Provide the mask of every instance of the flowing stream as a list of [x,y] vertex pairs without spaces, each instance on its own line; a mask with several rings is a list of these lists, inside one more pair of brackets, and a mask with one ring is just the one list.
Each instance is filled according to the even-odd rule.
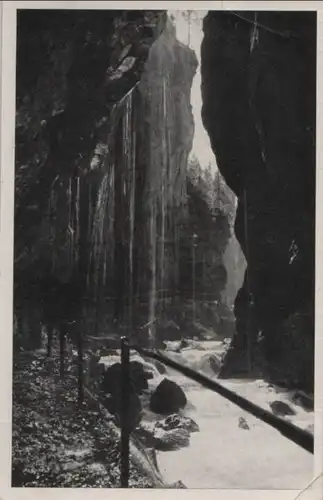
[[[188,488],[259,489],[304,489],[313,478],[313,456],[284,437],[277,431],[212,391],[204,388],[172,369],[167,369],[167,374],[183,388],[189,401],[188,415],[194,419],[200,427],[200,431],[191,435],[190,446],[176,451],[158,452],[158,464],[166,482],[172,482],[180,479]],[[305,429],[314,422],[314,412],[308,412],[290,402],[289,392],[278,392],[262,380],[247,381],[243,380],[221,380],[222,384],[265,409],[270,410],[269,403],[278,399],[287,403],[295,410],[295,416],[289,417],[291,422],[300,427]],[[221,343],[213,342],[208,351],[194,350],[184,350],[175,357],[197,369],[203,367],[202,358],[209,352],[221,354]],[[249,429],[239,427],[239,417],[244,417],[248,423]]]

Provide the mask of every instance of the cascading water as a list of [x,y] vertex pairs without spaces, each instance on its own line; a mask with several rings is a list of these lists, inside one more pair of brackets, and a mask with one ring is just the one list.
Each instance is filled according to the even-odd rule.
[[95,286],[96,292],[98,292],[100,282],[102,277],[104,284],[105,278],[105,273],[103,272],[101,277],[102,268],[106,267],[106,247],[109,246],[109,259],[113,259],[113,251],[112,253],[114,239],[113,236],[114,209],[114,169],[113,165],[109,164],[105,173],[104,174],[98,193],[96,206],[92,224],[88,227],[92,227],[92,235],[91,237],[93,244],[91,255],[91,261],[95,267],[93,270],[94,274],[93,278],[93,282]]
[[[129,298],[129,324],[131,328],[133,324],[133,311],[134,289],[134,264],[133,262],[134,246],[135,213],[136,185],[136,136],[135,129],[127,122],[127,131],[131,126],[131,147],[128,152],[128,156],[130,165],[129,171],[130,201],[129,214],[130,212],[130,227],[129,234],[130,232],[129,251],[129,269],[130,275]],[[132,108],[129,114],[129,109],[127,115],[128,116],[132,114]]]
[[[164,31],[152,46],[139,87],[144,103],[148,140],[147,154],[148,158],[146,187],[144,195],[147,199],[147,208],[150,255],[150,281],[148,322],[149,326],[150,342],[154,345],[155,337],[156,320],[162,320],[165,312],[165,300],[169,292],[170,280],[167,246],[167,242],[176,240],[178,231],[175,211],[180,208],[183,212],[186,202],[186,171],[188,154],[191,147],[192,132],[191,128],[192,118],[188,103],[187,96],[195,66],[195,61],[191,51],[181,46],[176,37],[174,26],[168,17]],[[175,271],[180,259],[175,257]],[[178,271],[174,273],[178,276]]]
[[78,259],[78,249],[80,230],[80,222],[79,218],[80,204],[80,181],[78,177],[74,178],[67,176],[57,176],[52,184],[50,194],[48,205],[48,214],[47,219],[49,234],[49,240],[51,244],[51,269],[52,275],[57,274],[62,282],[67,282],[72,278]]
[[[169,11],[164,31],[152,45],[140,81],[113,107],[106,141],[97,146],[91,167],[103,173],[98,191],[93,215],[89,214],[92,246],[89,276],[98,294],[105,289],[106,282],[114,282],[113,293],[118,296],[117,313],[115,317],[121,321],[120,313],[131,326],[133,313],[134,288],[141,293],[140,303],[144,305],[143,295],[148,292],[147,314],[151,344],[155,342],[157,324],[167,319],[168,305],[174,300],[180,288],[181,236],[187,229],[188,214],[187,197],[187,171],[189,159],[196,157],[201,168],[211,170],[211,182],[215,182],[216,162],[201,120],[201,111],[200,72],[196,70],[200,57],[200,45],[203,37],[202,22],[205,13],[175,12]],[[206,258],[200,249],[198,236],[193,229],[190,238],[191,244],[192,301],[193,323],[195,319],[197,294],[195,289],[196,261]],[[142,205],[141,225],[138,230],[138,209]],[[137,185],[140,175],[144,179],[141,188]],[[138,251],[142,262],[138,265]]]
[[[127,251],[120,256],[117,252],[117,258],[123,257],[125,261],[121,263],[127,270],[124,277],[120,276],[120,280],[126,281],[128,286],[127,292],[122,291],[122,308],[128,303],[127,317],[128,323],[132,324],[133,280],[133,261],[135,209],[136,155],[136,132],[133,101],[137,86],[134,86],[112,110],[111,125],[107,135],[107,141],[98,148],[91,164],[93,169],[100,169],[102,177],[97,195],[95,208],[93,216],[89,215],[89,225],[91,232],[92,247],[88,282],[93,284],[96,294],[97,305],[99,309],[99,296],[105,293],[106,280],[119,280],[115,275],[118,271],[116,260],[116,245],[127,247]],[[116,181],[116,171],[119,176]]]

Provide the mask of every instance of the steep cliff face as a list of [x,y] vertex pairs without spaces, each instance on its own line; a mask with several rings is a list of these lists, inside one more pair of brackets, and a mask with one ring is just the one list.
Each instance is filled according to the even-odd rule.
[[[47,311],[46,316],[74,316],[72,300],[77,304],[84,293],[88,270],[88,256],[92,246],[87,220],[88,208],[94,209],[96,193],[101,181],[101,173],[92,175],[84,182],[86,173],[100,161],[102,141],[106,142],[106,136],[115,111],[115,106],[140,79],[151,45],[164,29],[165,11],[29,11],[18,12],[17,83],[16,155],[15,271],[15,304],[18,317],[26,319],[27,327],[38,339],[39,319],[28,318],[28,311],[37,310],[43,304],[55,303],[54,311]],[[84,202],[88,203],[89,190],[92,206],[85,209]]]
[[202,49],[203,116],[220,169],[228,185],[239,198],[235,232],[249,263],[244,285],[240,291],[235,304],[237,333],[227,358],[225,373],[243,373],[247,371],[248,332],[251,337],[254,367],[259,354],[259,346],[256,341],[260,331],[263,338],[261,359],[269,376],[282,381],[286,378],[292,383],[313,387],[314,296],[315,200],[315,119],[316,85],[316,14],[311,12],[267,12],[247,13],[210,12],[204,22],[205,36]]
[[[191,147],[194,127],[190,104],[190,87],[196,67],[196,61],[191,50],[178,42],[172,23],[167,19],[162,33],[152,45],[138,85],[134,86],[116,106],[115,113],[108,126],[101,162],[103,177],[99,190],[93,222],[94,231],[99,237],[93,238],[101,243],[96,249],[95,260],[104,263],[98,275],[105,276],[105,283],[115,297],[114,314],[120,320],[130,320],[129,314],[138,315],[142,325],[147,315],[153,320],[158,313],[163,313],[166,297],[172,295],[178,275],[174,244],[174,235],[178,234],[178,224],[186,212],[186,174],[187,160]],[[114,247],[114,252],[106,244],[108,239]],[[105,240],[100,239],[98,231],[105,235]],[[94,221],[100,221],[99,227]]]
[[[35,223],[39,222],[41,211],[36,209],[41,202],[47,204],[51,184],[62,174],[67,176],[83,173],[89,169],[90,161],[104,122],[108,121],[112,108],[139,79],[151,45],[163,28],[164,12],[107,11],[101,12],[65,11],[21,11],[18,16],[17,81],[16,162],[16,230],[23,231],[23,215],[30,219],[30,213],[35,212]],[[117,78],[118,66],[124,64],[124,78]],[[21,258],[19,246],[15,246]]]
[[17,329],[30,344],[39,342],[40,322],[51,324],[64,331],[79,330],[76,320],[83,320],[82,329],[99,331],[106,330],[114,317],[115,325],[132,325],[135,332],[149,319],[153,326],[150,333],[154,336],[156,327],[164,334],[170,319],[175,320],[177,337],[192,323],[192,308],[199,315],[195,302],[220,300],[227,279],[221,256],[230,237],[229,216],[220,211],[213,216],[199,189],[194,186],[187,175],[188,157],[192,147],[194,124],[190,96],[192,81],[198,64],[194,51],[177,39],[175,26],[164,11],[139,11],[67,12],[21,11],[18,18],[16,170],[15,258],[15,308]]

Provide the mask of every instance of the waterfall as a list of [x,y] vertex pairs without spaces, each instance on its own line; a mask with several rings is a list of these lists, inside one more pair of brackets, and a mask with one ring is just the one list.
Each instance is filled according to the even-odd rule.
[[129,223],[129,246],[128,250],[129,270],[129,277],[128,281],[129,285],[128,292],[128,319],[129,327],[131,328],[133,320],[133,262],[134,240],[135,211],[136,181],[136,133],[134,119],[134,112],[133,101],[134,91],[127,96],[125,103],[125,111],[123,117],[123,127],[124,149],[126,176],[126,196],[129,201],[128,205]]
[[[196,65],[194,55],[175,38],[173,24],[168,20],[165,30],[151,46],[141,79],[112,109],[106,136],[97,146],[90,167],[102,174],[96,197],[94,213],[89,215],[91,230],[91,255],[88,282],[98,293],[103,284],[105,290],[105,280],[115,279],[116,310],[123,310],[123,319],[126,303],[128,325],[132,324],[133,311],[134,281],[135,277],[140,280],[139,290],[148,294],[147,313],[150,327],[150,340],[154,343],[157,316],[165,313],[165,297],[171,281],[179,284],[179,260],[178,211],[182,216],[187,209],[186,176],[188,156],[192,145],[193,131],[193,122],[189,99],[190,88]],[[168,241],[175,241],[173,252],[174,268],[170,267]],[[140,272],[135,272],[134,253],[135,249],[141,260]],[[137,159],[137,147],[141,154]]]
[[[186,213],[187,208],[186,177],[187,161],[192,142],[192,117],[188,99],[190,87],[195,68],[195,59],[190,50],[179,43],[176,37],[173,25],[169,17],[163,32],[151,47],[139,88],[144,104],[147,139],[147,163],[145,197],[147,201],[146,205],[147,227],[149,247],[150,277],[148,323],[150,327],[150,340],[154,343],[156,323],[166,315],[166,297],[169,293],[170,282],[178,284],[179,241],[177,213]],[[173,264],[171,262],[169,242],[176,242],[172,249]]]
[[[127,283],[127,290],[123,290],[122,303],[128,303],[128,323],[132,324],[133,280],[133,262],[136,194],[136,132],[133,101],[137,86],[136,84],[112,109],[110,127],[107,133],[106,143],[96,147],[95,156],[92,161],[92,169],[96,168],[102,173],[102,177],[97,194],[94,213],[90,220],[92,249],[88,274],[88,282],[94,290],[98,301],[100,296],[105,293],[106,284],[110,285],[115,274],[118,270],[115,258],[115,244],[121,245],[125,250],[123,266],[125,275],[119,279]],[[116,223],[121,234],[115,235],[116,228]],[[118,184],[116,184],[116,171],[118,175]]]
[[151,203],[150,221],[149,228],[149,235],[151,255],[151,286],[149,296],[149,319],[148,317],[149,325],[149,340],[151,348],[155,348],[156,320],[156,209],[155,202],[152,198]]
[[80,188],[79,177],[75,178],[67,176],[57,176],[54,180],[51,186],[48,204],[48,212],[45,216],[44,221],[48,225],[51,259],[51,271],[53,275],[55,274],[64,282],[69,281],[72,277],[75,270],[75,266],[78,261],[78,251],[80,228],[79,214],[80,206]]
[[163,136],[162,149],[162,153],[163,157],[161,173],[161,219],[160,252],[160,306],[161,315],[163,312],[163,300],[165,292],[164,288],[165,286],[165,279],[164,281],[165,271],[164,267],[165,263],[165,233],[166,211],[166,189],[167,175],[169,170],[168,167],[168,161],[169,149],[167,146],[167,108],[166,85],[166,75],[162,82],[162,98],[163,118],[165,126],[162,132]]
[[92,248],[90,261],[93,265],[93,277],[92,284],[96,293],[99,293],[99,287],[102,279],[105,283],[105,274],[103,270],[106,265],[106,247],[109,246],[109,253],[110,259],[114,258],[112,250],[114,242],[113,233],[114,209],[114,165],[109,163],[107,167],[107,170],[104,174],[99,188],[95,210],[93,217],[91,242],[92,241]]

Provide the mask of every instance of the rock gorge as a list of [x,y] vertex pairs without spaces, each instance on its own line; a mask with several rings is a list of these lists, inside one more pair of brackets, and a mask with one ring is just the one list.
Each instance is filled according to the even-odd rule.
[[[195,51],[176,37],[176,23],[166,11],[52,11],[22,11],[18,15],[16,142],[15,251],[15,342],[38,346],[42,322],[74,336],[81,329],[86,333],[99,333],[111,328],[119,333],[130,328],[137,341],[199,335],[202,329],[212,328],[221,335],[234,336],[221,376],[246,375],[250,352],[254,365],[271,378],[311,388],[313,383],[314,297],[315,147],[315,45],[316,21],[314,13],[245,13],[209,12],[203,20],[204,35],[201,52],[203,120],[221,174],[214,175],[215,188],[211,190],[205,170],[191,155],[194,135],[194,118],[190,98],[192,83],[199,65]],[[245,265],[239,242],[248,261],[247,276],[235,302],[235,320],[230,307],[242,282]],[[226,202],[211,204],[210,192]],[[234,194],[239,198],[236,221]],[[141,328],[148,322],[148,331]]]
[[[315,204],[316,64],[316,12],[311,12],[210,12],[204,22],[204,38],[202,47],[203,117],[221,171],[228,185],[239,198],[235,232],[247,258],[248,268],[245,281],[235,302],[237,329],[223,372],[241,374],[248,370],[248,339],[246,332],[252,332],[251,347],[253,367],[259,359],[268,377],[280,382],[313,389],[314,375],[313,369],[314,349]],[[260,335],[262,339],[260,350],[258,339]]]

